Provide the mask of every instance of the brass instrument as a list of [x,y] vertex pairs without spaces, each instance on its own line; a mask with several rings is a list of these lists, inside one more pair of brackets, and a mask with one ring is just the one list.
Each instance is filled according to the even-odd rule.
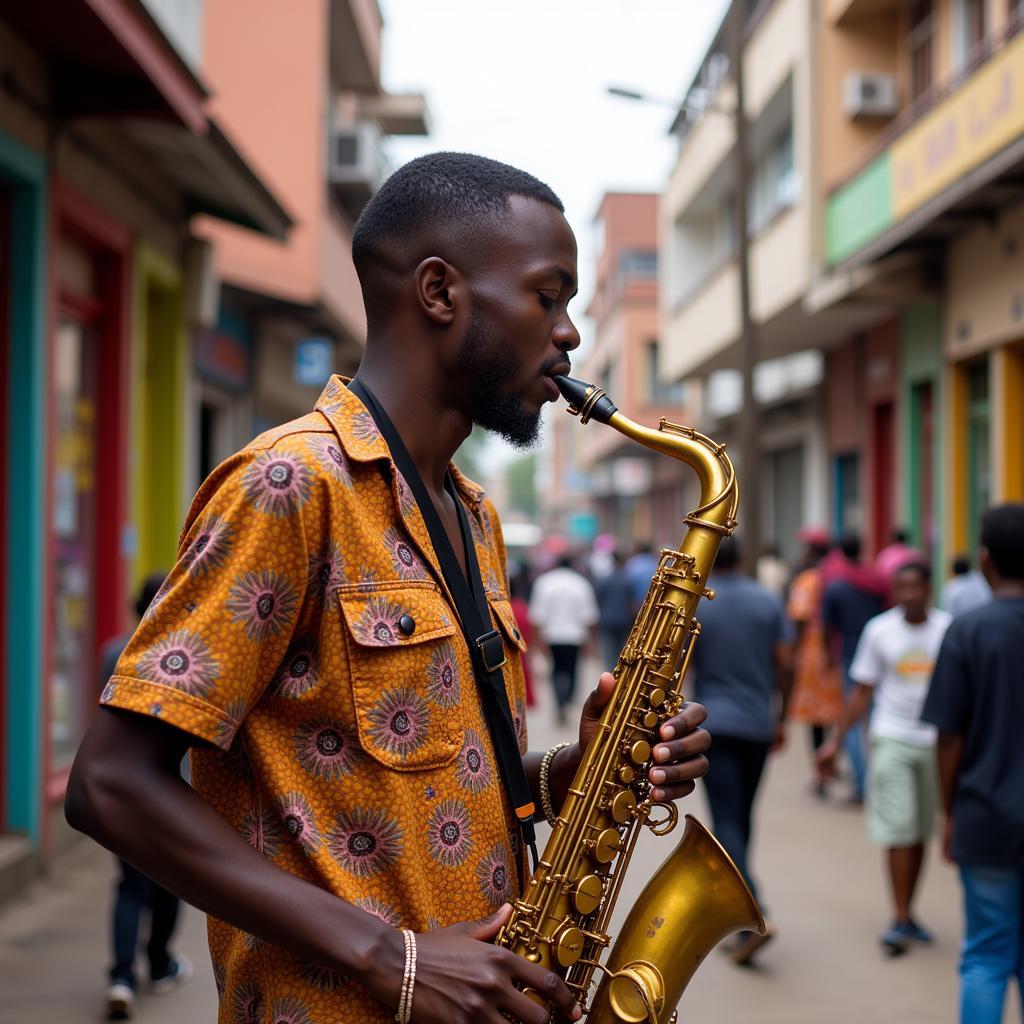
[[[686,530],[678,550],[664,550],[645,599],[614,671],[618,683],[571,785],[540,861],[496,943],[563,975],[591,1024],[630,1022],[666,1023],[675,1020],[675,1008],[687,983],[710,950],[727,935],[740,930],[764,931],[764,919],[739,870],[708,830],[689,814],[679,845],[645,886],[603,965],[601,959],[611,941],[608,924],[642,825],[663,836],[676,826],[679,812],[673,804],[652,802],[647,776],[660,725],[682,707],[681,685],[700,627],[694,615],[700,598],[714,595],[705,585],[722,537],[733,533],[739,494],[732,465],[723,448],[694,430],[662,419],[656,431],[622,416],[600,388],[566,377],[555,377],[561,393],[583,424],[596,418],[648,448],[687,463],[699,474],[701,505],[684,519]],[[587,1002],[595,971],[603,972],[592,1002]],[[543,1004],[539,993],[526,993]]]

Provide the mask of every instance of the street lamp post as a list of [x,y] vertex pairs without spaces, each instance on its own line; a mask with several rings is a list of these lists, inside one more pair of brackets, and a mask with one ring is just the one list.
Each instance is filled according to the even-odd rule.
[[[737,445],[741,478],[741,522],[745,543],[741,553],[743,568],[753,576],[755,572],[761,537],[761,497],[758,435],[759,429],[759,413],[754,387],[754,381],[758,350],[758,329],[752,313],[750,287],[749,187],[750,183],[749,130],[745,114],[745,78],[743,64],[745,37],[745,4],[734,1],[729,17],[729,56],[736,96],[735,106],[728,109],[712,105],[701,107],[696,113],[724,113],[732,119],[734,128],[735,226],[740,322],[738,361],[742,380],[742,401],[737,424]],[[625,87],[610,86],[607,93],[620,98],[669,106],[677,112],[693,109],[673,101],[665,100]]]

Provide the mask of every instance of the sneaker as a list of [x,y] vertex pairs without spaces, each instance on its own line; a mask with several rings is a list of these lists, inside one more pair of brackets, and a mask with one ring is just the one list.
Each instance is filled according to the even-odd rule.
[[914,937],[911,929],[911,925],[907,923],[894,922],[882,935],[879,940],[887,955],[895,957],[903,954],[909,949]]
[[153,994],[166,994],[176,987],[188,981],[192,976],[194,968],[191,961],[183,954],[179,954],[170,962],[170,968],[167,974],[159,978],[151,980],[149,988]]
[[106,991],[107,1014],[108,1020],[129,1020],[133,1015],[135,1000],[135,994],[131,986],[123,982],[113,982]]
[[764,935],[751,931],[741,932],[737,942],[730,954],[730,958],[735,965],[744,966],[751,964],[754,954],[775,937],[776,932],[771,924],[766,923]]
[[913,919],[911,919],[908,925],[909,933],[912,939],[917,942],[923,944],[932,944],[934,936]]

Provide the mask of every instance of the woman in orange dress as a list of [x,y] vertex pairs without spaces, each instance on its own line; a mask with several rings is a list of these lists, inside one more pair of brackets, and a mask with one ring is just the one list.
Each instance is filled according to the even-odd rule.
[[[824,531],[814,528],[805,528],[799,535],[805,546],[804,569],[797,573],[791,584],[788,602],[788,613],[798,632],[794,655],[794,683],[789,709],[789,718],[810,725],[812,750],[816,751],[824,741],[826,729],[834,725],[842,710],[842,690],[837,671],[829,665],[821,609],[824,584],[820,564],[828,549],[828,538]],[[815,774],[812,787],[816,795],[824,797],[826,793],[825,783]]]

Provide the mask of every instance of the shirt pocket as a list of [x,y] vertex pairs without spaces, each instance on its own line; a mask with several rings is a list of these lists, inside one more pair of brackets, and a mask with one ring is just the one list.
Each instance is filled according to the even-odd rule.
[[527,645],[520,630],[510,600],[494,597],[489,595],[488,601],[493,617],[501,631],[506,648],[506,657],[510,658],[517,654],[525,653]]
[[404,772],[440,768],[454,761],[461,749],[466,725],[465,701],[475,686],[467,664],[453,614],[436,585],[428,581],[396,581],[338,593],[344,623],[357,727],[362,749],[372,758],[387,767]]

